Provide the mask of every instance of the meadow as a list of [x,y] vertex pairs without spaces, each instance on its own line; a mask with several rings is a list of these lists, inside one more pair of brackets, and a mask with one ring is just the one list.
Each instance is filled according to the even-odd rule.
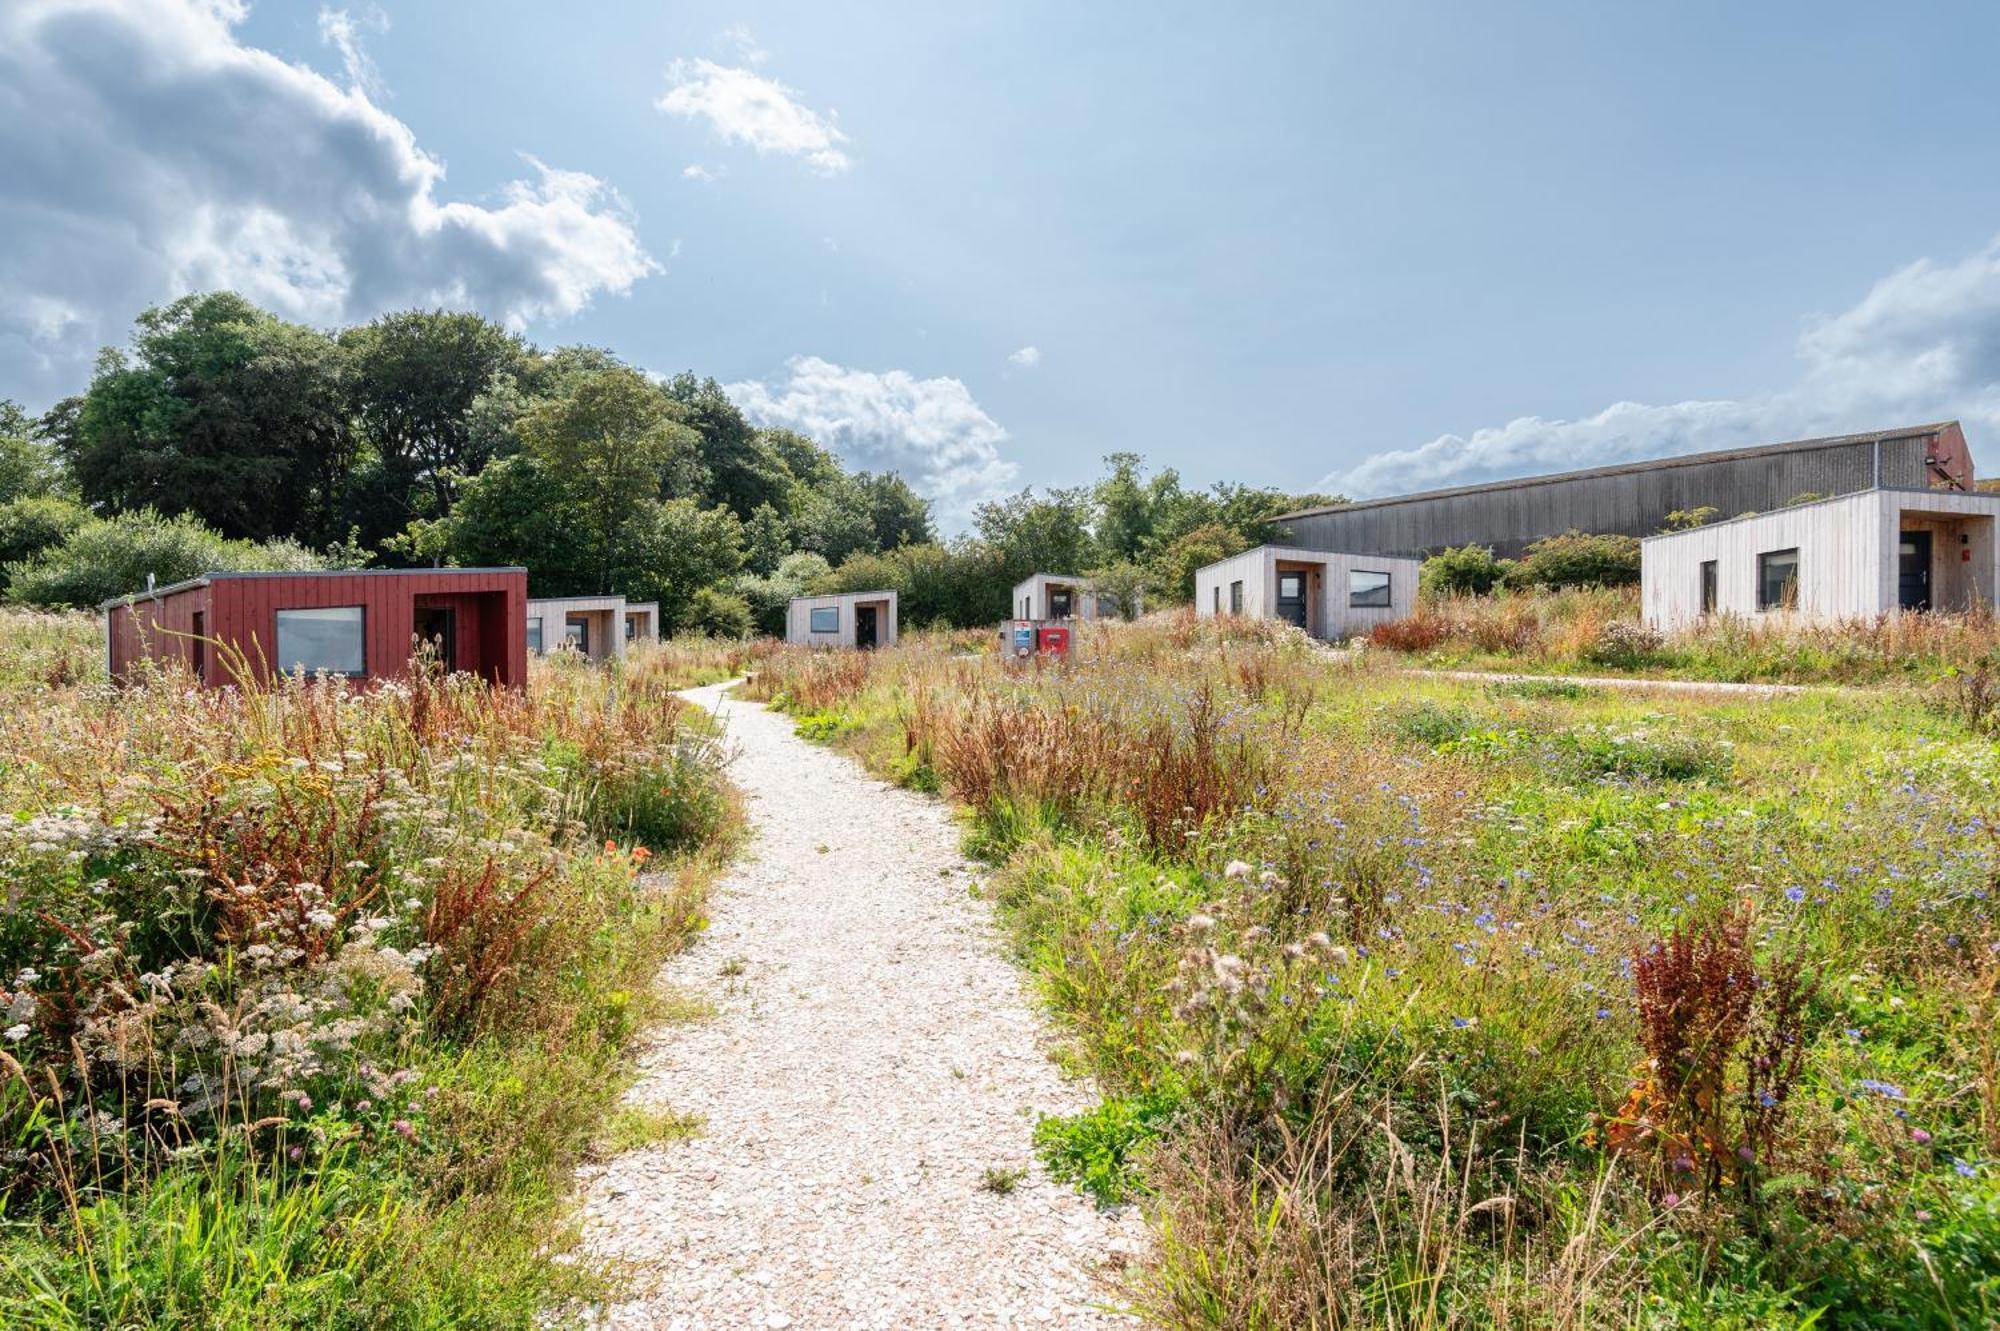
[[705,884],[735,842],[740,820],[707,719],[670,693],[732,672],[741,649],[675,643],[636,652],[621,671],[538,661],[527,690],[510,694],[434,673],[364,689],[302,679],[250,690],[201,690],[171,673],[119,690],[104,683],[98,631],[86,617],[5,613],[0,689],[0,1195],[0,1325],[11,1327],[525,1327],[573,1319],[619,1277],[579,1259],[567,1215],[569,1174],[587,1156],[686,1129],[616,1112],[631,1037],[673,1008],[649,983],[661,960],[701,925]]
[[749,692],[792,712],[801,735],[843,748],[888,778],[957,800],[1014,947],[1058,1019],[1065,1065],[1098,1079],[1101,1108],[1036,1130],[1049,1167],[1104,1201],[1145,1207],[1156,1246],[1123,1291],[1155,1323],[1179,1327],[1979,1327],[2000,1318],[2000,939],[1993,916],[2000,764],[1979,709],[1927,664],[1871,672],[1898,687],[1759,698],[1632,694],[1568,682],[1464,683],[1411,676],[1401,652],[1329,654],[1286,629],[1177,614],[1083,633],[1074,661],[1007,665],[980,644],[910,637],[874,655],[762,651]]

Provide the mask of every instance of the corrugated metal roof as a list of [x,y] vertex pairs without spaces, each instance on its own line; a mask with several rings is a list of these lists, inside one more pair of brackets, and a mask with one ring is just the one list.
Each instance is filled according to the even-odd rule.
[[1957,423],[1942,421],[1929,424],[1844,435],[1830,436],[1690,454],[1461,486],[1293,511],[1277,515],[1273,520],[1279,521],[1455,497],[1497,492],[1588,479],[1642,473],[1846,445],[1877,443],[1934,435]]

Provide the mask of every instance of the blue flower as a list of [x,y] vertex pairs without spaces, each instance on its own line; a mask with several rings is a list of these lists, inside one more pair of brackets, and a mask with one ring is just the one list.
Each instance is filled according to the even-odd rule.
[[1806,896],[1805,888],[1795,885],[1786,889],[1785,894],[1786,899],[1795,904],[1803,902]]
[[1977,1172],[1976,1167],[1963,1159],[1954,1157],[1953,1162],[1955,1172],[1961,1176],[1969,1178],[1976,1176]]

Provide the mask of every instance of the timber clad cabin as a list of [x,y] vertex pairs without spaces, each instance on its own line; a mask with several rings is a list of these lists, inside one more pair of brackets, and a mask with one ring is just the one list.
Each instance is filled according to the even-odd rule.
[[1196,572],[1195,608],[1198,616],[1238,615],[1286,620],[1317,640],[1338,641],[1369,632],[1375,625],[1408,616],[1414,609],[1421,562],[1414,559],[1338,553],[1266,545],[1207,566]]
[[218,572],[104,603],[107,663],[112,679],[129,682],[141,662],[179,663],[205,685],[239,684],[242,671],[258,682],[297,672],[334,674],[357,680],[407,677],[419,644],[429,644],[447,669],[476,674],[495,684],[517,688],[525,683],[526,569],[515,568],[378,570],[310,572]]
[[1641,543],[1643,618],[1662,631],[1684,628],[1715,615],[1788,623],[1829,622],[1921,611],[1960,612],[1993,607],[2000,582],[2000,541],[1995,541],[2000,494],[1884,487],[1650,537]]
[[1695,454],[1357,502],[1279,515],[1293,546],[1324,550],[1357,550],[1420,558],[1448,547],[1482,544],[1501,557],[1517,557],[1532,541],[1569,531],[1649,537],[1665,529],[1669,513],[1712,506],[1720,516],[1780,510],[1805,497],[1831,497],[1871,490],[1968,490],[1972,484],[1972,460],[1959,423],[1941,423]]
[[637,637],[639,628],[633,617],[634,610],[649,611],[652,630],[644,635],[649,639],[657,637],[657,604],[649,603],[643,607],[630,607],[622,596],[606,596],[529,599],[526,604],[526,646],[530,655],[546,655],[567,646],[595,663],[623,658],[627,641]]
[[1013,618],[1019,620],[1042,621],[1089,620],[1117,618],[1119,611],[1114,598],[1097,594],[1088,580],[1069,576],[1046,574],[1034,574],[1014,587],[1012,595]]
[[897,594],[893,589],[832,595],[794,598],[788,605],[786,642],[797,645],[867,649],[893,645],[897,636]]

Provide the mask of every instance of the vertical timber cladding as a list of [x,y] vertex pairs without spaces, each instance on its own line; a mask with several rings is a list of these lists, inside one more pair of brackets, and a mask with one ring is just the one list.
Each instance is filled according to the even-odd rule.
[[1417,558],[1449,546],[1484,544],[1503,557],[1517,556],[1532,541],[1569,530],[1645,536],[1660,532],[1670,512],[1708,506],[1721,518],[1780,509],[1804,496],[1835,497],[1875,486],[1968,489],[1972,481],[1970,458],[1960,426],[1949,423],[1692,455],[1375,500],[1282,516],[1292,546],[1324,550],[1363,550]]

